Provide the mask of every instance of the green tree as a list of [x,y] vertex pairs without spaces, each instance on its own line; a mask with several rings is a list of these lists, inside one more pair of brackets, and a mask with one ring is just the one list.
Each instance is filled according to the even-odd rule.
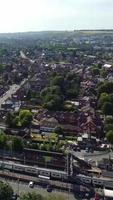
[[104,69],[101,69],[100,71],[100,75],[104,78],[106,78],[108,74],[108,71]]
[[113,144],[113,130],[109,130],[111,131],[108,131],[106,135],[107,141],[111,144]]
[[101,108],[105,102],[109,102],[110,100],[110,98],[108,94],[104,92],[103,94],[102,92],[98,101],[98,107]]
[[100,71],[98,67],[93,67],[92,66],[91,71],[94,76],[96,75],[99,75],[100,73]]
[[113,115],[113,104],[109,102],[105,102],[102,107],[102,111],[104,115]]
[[110,82],[106,81],[104,82],[98,86],[98,92],[99,96],[100,94],[105,92],[106,93],[110,94],[113,93],[113,82]]
[[24,144],[23,146],[23,141],[21,137],[17,137],[15,136],[13,137],[12,138],[12,150],[16,152],[22,152],[23,148]]
[[0,136],[0,149],[2,149],[6,148],[7,144],[7,136],[5,134],[1,133]]
[[41,91],[41,97],[43,102],[43,106],[48,109],[51,110],[57,110],[61,109],[63,102],[63,96],[59,86],[50,86],[52,87],[45,88],[45,89]]
[[58,134],[59,135],[63,135],[64,133],[63,128],[61,126],[57,126],[54,131],[54,133]]
[[69,73],[68,73],[65,79],[64,90],[65,96],[69,99],[76,98],[77,97],[79,93],[80,83],[80,77],[75,74]]
[[13,191],[12,187],[8,184],[6,183],[4,183],[0,181],[0,200],[11,200],[12,199]]
[[19,115],[20,122],[23,127],[29,126],[27,127],[29,127],[33,118],[32,113],[28,110],[20,110]]
[[23,194],[20,196],[20,200],[44,200],[44,198],[42,197],[43,196],[34,192],[30,193],[30,192]]
[[61,150],[62,145],[61,145],[59,141],[56,145],[56,151],[60,152]]
[[56,77],[52,78],[51,85],[57,85],[61,87],[62,88],[63,88],[64,82],[64,77],[62,76],[54,76]]
[[107,116],[104,123],[107,124],[113,124],[113,117],[112,116],[108,116],[108,118]]
[[65,197],[61,195],[56,195],[50,194],[52,195],[48,195],[44,200],[65,200]]
[[8,124],[8,127],[11,127],[13,124],[14,114],[10,112],[8,112],[6,116],[6,120],[5,121],[7,126]]
[[107,132],[111,130],[113,130],[113,124],[105,124],[104,127],[104,131]]

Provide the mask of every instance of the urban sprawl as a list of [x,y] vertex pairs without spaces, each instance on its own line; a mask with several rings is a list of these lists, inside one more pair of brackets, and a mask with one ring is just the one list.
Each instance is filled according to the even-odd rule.
[[56,190],[66,193],[65,199],[82,199],[113,199],[113,105],[113,30],[83,31],[85,30],[70,32],[66,31],[58,32],[37,32],[6,34],[0,34],[0,174],[1,180],[14,180],[18,186],[18,192],[14,193],[12,199],[17,199],[24,200],[20,196],[20,186],[21,182],[29,183],[29,188],[42,187],[44,186],[48,192],[52,192]]

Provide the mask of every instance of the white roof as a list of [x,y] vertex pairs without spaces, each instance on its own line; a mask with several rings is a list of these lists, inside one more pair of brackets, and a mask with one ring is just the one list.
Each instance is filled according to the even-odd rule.
[[105,189],[104,188],[104,193],[105,197],[113,197],[113,190]]
[[105,69],[106,68],[109,68],[113,65],[109,64],[104,64]]
[[41,175],[40,175],[37,177],[44,179],[50,179],[50,177]]
[[76,106],[79,106],[80,103],[77,101],[72,101],[68,100],[70,101],[66,101],[66,103],[72,104]]
[[83,134],[82,138],[86,138],[86,139],[90,136],[86,133],[84,133],[84,136]]
[[70,144],[77,145],[77,142],[68,140],[67,142]]
[[77,141],[82,142],[83,140],[83,138],[82,137],[79,137],[78,136]]

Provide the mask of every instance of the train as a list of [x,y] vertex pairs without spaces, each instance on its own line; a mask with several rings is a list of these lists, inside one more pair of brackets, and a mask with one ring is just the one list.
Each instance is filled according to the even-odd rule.
[[[57,180],[66,182],[70,182],[69,177],[66,171],[54,170],[55,169],[40,168],[40,167],[24,165],[16,163],[4,161],[0,161],[0,169],[4,169],[9,171],[23,174],[30,175],[41,178],[46,179]],[[104,177],[92,176],[87,176],[82,174],[78,174],[72,177],[74,178],[72,180],[73,184],[75,179],[75,183],[78,178],[80,180],[81,184],[91,185],[95,187],[102,187],[102,188],[106,186],[106,185],[110,185],[113,189],[113,181],[110,179]]]
[[16,163],[8,162],[4,161],[0,161],[0,168],[3,169],[8,170],[12,172],[14,172],[30,175],[41,178],[41,177],[47,179],[51,179],[58,180],[67,181],[68,179],[68,177],[67,172],[63,171],[56,170],[44,168],[41,168],[33,166],[24,165]]
[[79,179],[81,182],[82,183],[89,185],[91,185],[95,187],[101,187],[102,188],[106,186],[107,185],[109,185],[112,189],[113,187],[113,181],[110,179],[103,177],[86,176],[82,174],[78,174],[77,176],[76,174],[76,179]]

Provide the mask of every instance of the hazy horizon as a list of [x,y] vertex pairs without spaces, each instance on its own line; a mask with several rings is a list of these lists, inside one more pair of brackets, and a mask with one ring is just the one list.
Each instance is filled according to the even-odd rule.
[[65,31],[82,30],[86,30],[113,29],[113,25],[112,21],[113,17],[113,0],[97,0],[93,1],[89,0],[37,0],[3,0],[5,1],[0,0],[0,6],[1,10],[0,15],[0,33],[28,32],[49,31]]

